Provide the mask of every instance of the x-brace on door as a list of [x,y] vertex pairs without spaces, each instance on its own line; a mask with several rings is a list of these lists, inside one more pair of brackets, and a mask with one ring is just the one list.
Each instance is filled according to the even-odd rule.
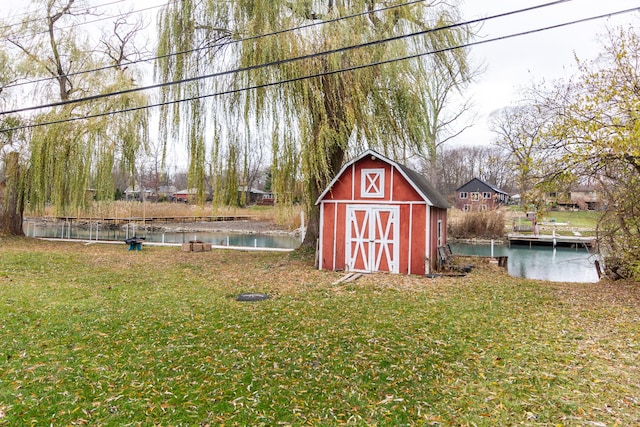
[[349,205],[347,209],[346,246],[346,268],[350,271],[370,272],[383,271],[399,273],[399,207],[395,206],[365,205]]

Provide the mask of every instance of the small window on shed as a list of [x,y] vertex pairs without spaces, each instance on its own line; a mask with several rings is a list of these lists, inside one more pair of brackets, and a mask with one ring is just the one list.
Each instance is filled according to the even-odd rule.
[[460,199],[467,199],[468,197],[468,193],[466,192],[460,192]]
[[366,198],[380,198],[384,197],[384,187],[385,169],[363,169],[361,173],[361,197]]

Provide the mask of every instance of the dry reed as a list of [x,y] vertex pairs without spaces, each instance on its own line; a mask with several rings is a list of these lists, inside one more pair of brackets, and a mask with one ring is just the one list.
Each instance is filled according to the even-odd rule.
[[[95,202],[89,207],[85,209],[79,209],[66,215],[77,218],[165,218],[222,216],[237,217],[249,217],[256,220],[273,222],[287,229],[295,229],[300,227],[302,206],[253,206],[243,208],[213,205],[209,203],[203,206],[181,203],[160,202],[160,203],[132,201],[112,201],[110,202]],[[25,216],[50,218],[59,216],[52,207],[46,207],[42,213],[25,212]]]

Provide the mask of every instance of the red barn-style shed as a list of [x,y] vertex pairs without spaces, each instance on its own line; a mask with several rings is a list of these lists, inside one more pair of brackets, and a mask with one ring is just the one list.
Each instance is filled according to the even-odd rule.
[[385,272],[422,275],[435,271],[437,264],[437,247],[446,244],[447,201],[422,175],[372,150],[368,150],[345,164],[315,203],[320,206],[319,269],[365,272]]

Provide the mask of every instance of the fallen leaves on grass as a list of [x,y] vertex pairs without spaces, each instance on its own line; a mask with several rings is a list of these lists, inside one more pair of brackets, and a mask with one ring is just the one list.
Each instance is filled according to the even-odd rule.
[[[432,279],[384,274],[366,275],[354,282],[332,286],[341,273],[315,270],[307,259],[278,254],[225,251],[186,253],[170,248],[148,248],[131,254],[124,246],[67,244],[5,239],[0,250],[0,323],[0,384],[0,424],[113,425],[135,422],[168,425],[404,425],[634,425],[640,420],[640,407],[637,399],[640,374],[634,362],[638,352],[640,292],[634,286],[555,284],[511,278],[503,271],[481,266],[465,277]],[[253,303],[236,302],[235,295],[246,292],[267,293],[271,299]]]

